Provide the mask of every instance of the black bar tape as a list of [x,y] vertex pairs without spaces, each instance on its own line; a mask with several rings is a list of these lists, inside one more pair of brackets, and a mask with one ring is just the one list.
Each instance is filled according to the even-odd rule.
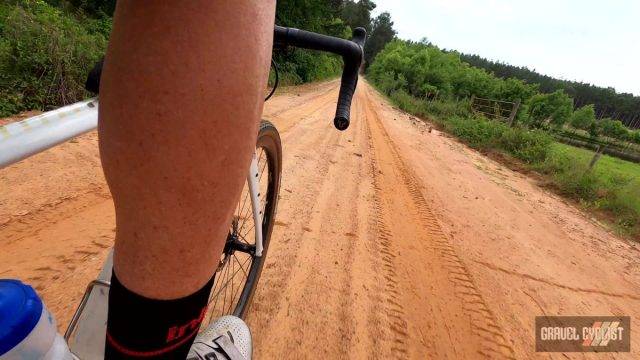
[[213,277],[205,286],[193,294],[183,298],[171,300],[163,300],[151,299],[134,293],[123,286],[117,278],[114,271],[112,276],[109,297],[107,328],[105,348],[105,359],[129,359],[133,358],[156,359],[185,359],[206,313],[209,295],[214,281]]
[[85,89],[90,92],[95,94],[99,93],[100,82],[102,70],[104,62],[104,57],[98,61],[94,66],[90,72],[85,83]]
[[353,40],[347,40],[297,29],[275,26],[274,31],[274,48],[283,48],[289,46],[331,52],[342,56],[344,64],[339,95],[334,120],[335,127],[339,130],[344,130],[348,128],[350,121],[350,111],[352,99],[357,85],[358,77],[358,73],[363,57],[363,49],[366,39],[366,31],[362,28],[356,28],[353,33]]

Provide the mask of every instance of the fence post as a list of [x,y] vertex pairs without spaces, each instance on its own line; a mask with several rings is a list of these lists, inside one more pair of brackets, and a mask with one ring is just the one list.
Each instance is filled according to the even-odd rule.
[[520,99],[517,99],[516,103],[514,103],[512,109],[511,113],[509,117],[509,126],[512,127],[514,126],[515,122],[515,117],[517,113],[517,111],[520,105],[521,101]]
[[607,146],[605,145],[598,145],[598,147],[591,160],[588,167],[587,172],[591,171],[592,169],[600,158],[604,151]]
[[472,94],[470,100],[470,109],[473,113],[474,109],[473,104],[474,104],[475,96],[476,95]]

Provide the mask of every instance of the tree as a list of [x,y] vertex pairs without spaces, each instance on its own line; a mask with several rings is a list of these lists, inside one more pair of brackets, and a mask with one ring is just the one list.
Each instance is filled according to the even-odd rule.
[[523,103],[534,95],[538,92],[538,86],[535,84],[531,85],[526,83],[521,80],[514,78],[509,78],[499,83],[501,85],[498,87],[496,97],[502,100],[508,101],[515,102],[519,100]]
[[343,6],[342,18],[346,24],[350,26],[351,28],[362,27],[370,34],[372,30],[371,11],[375,9],[376,6],[374,2],[370,0],[361,0],[356,2],[351,0],[346,0]]
[[276,7],[277,21],[279,25],[298,28],[334,36],[351,35],[346,32],[347,25],[339,17],[340,5],[334,2],[330,2],[325,0],[279,0]]
[[493,98],[515,101],[519,99],[523,102],[536,93],[537,87],[516,79],[503,80],[494,76],[485,70],[474,67],[460,60],[459,53],[443,51],[432,45],[426,40],[419,42],[406,41],[395,39],[387,44],[377,55],[371,65],[367,70],[372,80],[386,92],[390,93],[396,90],[401,90],[413,96],[420,98],[432,98],[437,94],[438,98],[469,97],[473,95],[480,97]]
[[[349,27],[340,17],[343,5],[340,1],[314,0],[279,0],[276,7],[277,21],[278,25],[297,28],[348,39],[351,35]],[[274,59],[278,66],[280,78],[284,83],[298,83],[323,79],[338,74],[342,67],[341,58],[324,53],[315,53],[305,50],[289,49],[283,52],[279,51],[274,53]]]
[[368,37],[364,51],[365,66],[369,66],[375,57],[385,46],[388,43],[395,38],[396,32],[393,28],[394,24],[389,13],[387,12],[383,12],[374,19],[371,32]]
[[586,130],[590,129],[592,125],[595,121],[595,112],[593,103],[582,107],[574,111],[571,117],[570,121],[570,125],[575,128],[578,129]]
[[600,126],[602,134],[619,140],[627,140],[629,131],[620,120],[615,120],[610,118],[606,118],[601,121]]
[[595,120],[594,122],[592,122],[587,130],[590,136],[595,139],[596,138],[598,137],[600,133],[600,129],[598,124]]
[[533,96],[529,102],[530,114],[530,120],[534,127],[540,127],[543,123],[547,121],[551,124],[557,127],[561,127],[571,116],[573,107],[573,100],[562,90],[558,90],[549,94],[538,94]]
[[75,11],[95,18],[112,17],[115,9],[116,0],[46,0],[46,2],[53,6],[63,8],[68,6]]

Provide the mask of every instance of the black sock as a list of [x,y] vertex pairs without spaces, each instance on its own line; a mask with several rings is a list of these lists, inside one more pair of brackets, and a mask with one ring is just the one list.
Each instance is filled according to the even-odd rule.
[[202,288],[193,294],[183,298],[171,300],[159,300],[147,298],[134,293],[123,286],[118,280],[114,272],[112,276],[109,299],[106,342],[105,347],[105,359],[126,359],[139,357],[149,359],[185,359],[196,335],[206,312],[208,299],[213,283],[214,277]]

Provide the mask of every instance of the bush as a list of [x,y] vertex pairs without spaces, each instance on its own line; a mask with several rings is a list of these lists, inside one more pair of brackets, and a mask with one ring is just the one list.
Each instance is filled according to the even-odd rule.
[[545,160],[553,139],[541,130],[528,130],[520,128],[510,128],[506,124],[481,117],[475,117],[470,114],[468,101],[426,101],[418,100],[402,90],[396,90],[391,95],[391,100],[404,111],[423,117],[431,116],[433,120],[444,126],[450,132],[460,138],[474,148],[482,149],[499,148],[528,163],[540,162]]
[[625,140],[628,138],[629,132],[628,128],[624,126],[624,124],[619,120],[614,120],[610,118],[606,118],[601,121],[599,125],[601,133],[606,136],[621,140]]
[[399,89],[403,89],[406,85],[406,81],[403,75],[401,74],[397,76],[390,72],[384,72],[379,75],[378,84],[379,89],[386,95],[391,95],[394,91],[398,91]]
[[598,176],[591,172],[587,172],[581,167],[572,166],[555,174],[554,178],[561,192],[562,193],[576,199],[586,202],[593,202],[597,198],[599,186]]
[[592,126],[595,121],[595,110],[593,104],[589,104],[582,107],[574,111],[570,119],[570,125],[576,129],[589,130]]
[[417,99],[403,90],[396,90],[391,93],[390,98],[399,108],[412,114],[424,117],[436,115],[431,119],[439,123],[443,123],[443,119],[447,119],[454,116],[469,117],[471,114],[468,100],[454,101],[444,101],[438,100],[430,101]]
[[482,117],[467,117],[455,116],[450,118],[446,121],[445,126],[451,133],[460,138],[474,148],[483,149],[498,149],[503,150],[513,156],[529,164],[541,162],[545,160],[549,152],[552,141],[551,137],[542,131],[536,130],[532,131],[520,128],[511,128],[503,123],[486,119]]
[[508,126],[502,123],[485,119],[481,117],[473,117],[467,118],[458,116],[454,116],[446,121],[445,128],[458,137],[467,143],[472,147],[479,149],[488,149],[497,147],[501,138],[503,133],[509,129]]
[[502,133],[500,140],[500,147],[517,158],[530,164],[544,161],[547,157],[553,140],[548,134],[540,130],[528,130],[520,128],[510,128]]
[[45,110],[81,100],[87,95],[84,89],[84,83],[89,70],[103,54],[106,48],[107,40],[103,33],[105,24],[99,24],[93,21],[89,22],[93,26],[103,30],[93,29],[89,30],[77,19],[41,1],[32,1],[22,0],[14,3],[0,5],[0,117],[26,110],[35,109]]
[[627,185],[610,192],[607,197],[599,206],[603,209],[608,210],[616,214],[618,225],[628,228],[633,228],[640,224],[640,202],[637,200],[640,199],[640,184],[627,183]]
[[484,70],[470,66],[460,60],[459,54],[441,50],[426,42],[416,43],[397,39],[390,42],[377,55],[367,72],[372,81],[377,84],[385,94],[390,95],[393,91],[402,90],[418,98],[433,97],[437,93],[439,98],[450,99],[461,97],[465,98],[473,95],[492,98],[499,98],[511,101],[525,100],[537,91],[537,86],[528,84],[516,79],[503,80]]
[[393,92],[390,96],[393,102],[399,106],[403,110],[416,115],[421,116],[425,115],[424,107],[424,103],[421,102],[405,92],[404,90],[398,90]]
[[342,65],[342,61],[338,57],[326,54],[318,53],[312,53],[308,51],[299,50],[295,50],[287,54],[278,54],[273,58],[278,67],[279,80],[281,85],[293,85],[320,80],[336,76],[341,73]]
[[469,117],[473,114],[471,114],[469,101],[465,99],[460,101],[443,101],[439,100],[426,102],[424,108],[427,114],[429,113],[441,116],[449,117],[454,116]]
[[536,94],[529,100],[528,104],[530,115],[530,125],[540,128],[544,126],[547,121],[553,126],[560,127],[569,119],[572,114],[573,108],[573,100],[562,90],[558,90],[548,94]]

